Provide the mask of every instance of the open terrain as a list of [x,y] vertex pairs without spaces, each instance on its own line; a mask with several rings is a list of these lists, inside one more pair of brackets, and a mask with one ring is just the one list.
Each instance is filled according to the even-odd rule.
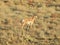
[[[0,45],[60,45],[60,0],[0,0]],[[28,18],[32,17],[33,16],[37,16],[37,17],[34,22],[32,26],[32,28],[27,25],[25,25],[22,29],[22,20]]]

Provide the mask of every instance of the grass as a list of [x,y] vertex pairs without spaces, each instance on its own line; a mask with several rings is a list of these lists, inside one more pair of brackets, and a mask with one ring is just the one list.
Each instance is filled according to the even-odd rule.
[[[21,2],[19,1],[21,0],[10,0],[4,1],[6,0],[0,0],[0,45],[60,45],[60,13],[59,9],[60,11],[59,7],[57,11],[56,6],[51,6],[49,7],[45,5],[46,0],[41,0],[43,1],[39,0],[34,0],[34,2],[30,5],[29,6],[28,1],[24,0]],[[24,26],[23,30],[21,27],[21,20],[27,18],[32,17],[30,16],[34,16],[37,15],[38,17],[35,21],[32,27],[33,28],[30,28],[26,26]],[[59,4],[60,2],[60,0],[56,0],[56,2],[52,1],[52,4]]]

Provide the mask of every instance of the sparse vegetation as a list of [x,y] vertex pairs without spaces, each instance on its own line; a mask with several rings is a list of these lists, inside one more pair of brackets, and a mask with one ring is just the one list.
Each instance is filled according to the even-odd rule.
[[[0,0],[0,45],[60,45],[60,8],[59,3],[60,5],[60,0]],[[22,29],[22,20],[27,18],[28,20],[29,21],[28,17],[29,18],[33,16],[37,16],[36,20],[35,18],[33,25],[32,23],[32,28],[29,27],[28,24],[24,26],[23,27]]]

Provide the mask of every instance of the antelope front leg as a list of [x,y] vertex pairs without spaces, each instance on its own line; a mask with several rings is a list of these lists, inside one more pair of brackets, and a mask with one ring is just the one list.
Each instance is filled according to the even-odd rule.
[[30,28],[34,27],[32,26],[34,25],[30,25]]

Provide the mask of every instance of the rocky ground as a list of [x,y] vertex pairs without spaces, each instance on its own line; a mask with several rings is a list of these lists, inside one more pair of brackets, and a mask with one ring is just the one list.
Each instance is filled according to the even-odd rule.
[[[0,45],[60,45],[60,0],[0,0]],[[24,28],[21,28],[21,20],[27,18],[37,15],[38,18],[36,19],[32,27],[33,28],[27,27],[25,24]]]

